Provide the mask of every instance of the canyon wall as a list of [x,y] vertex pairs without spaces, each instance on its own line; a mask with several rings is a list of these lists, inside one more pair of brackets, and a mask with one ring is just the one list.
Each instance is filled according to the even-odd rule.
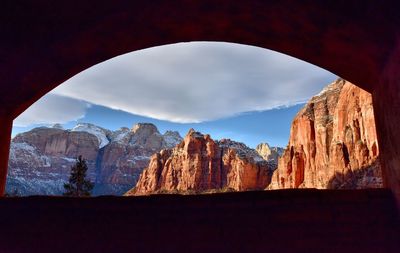
[[177,132],[167,131],[163,136],[153,124],[143,123],[136,124],[132,129],[124,128],[115,131],[111,131],[91,124],[81,123],[70,130],[59,129],[59,126],[53,127],[41,127],[15,136],[11,142],[9,164],[6,189],[9,194],[24,195],[59,195],[64,191],[63,186],[70,174],[71,166],[75,164],[76,158],[81,154],[87,162],[89,179],[96,184],[93,191],[94,195],[109,194],[121,195],[134,186],[141,172],[148,164],[151,155],[165,148],[171,148],[183,140]]
[[268,186],[272,172],[277,167],[273,164],[265,160],[254,150],[249,148],[244,144],[225,139],[219,141],[215,141],[208,135],[204,135],[191,129],[181,143],[172,149],[166,149],[152,156],[148,167],[143,171],[135,188],[127,192],[126,195],[141,195],[157,193],[198,193],[209,192],[232,191],[261,190]]
[[284,149],[272,147],[265,143],[259,144],[254,151],[243,144],[225,139],[216,142],[209,136],[190,130],[183,141],[177,132],[168,131],[162,135],[153,124],[143,123],[135,125],[132,129],[122,128],[114,132],[91,124],[79,124],[71,130],[60,129],[58,125],[52,128],[42,127],[17,135],[11,142],[7,188],[7,192],[13,194],[15,190],[19,195],[42,194],[56,195],[63,193],[63,184],[68,177],[77,156],[81,155],[87,160],[89,177],[95,184],[94,194],[122,194],[131,189],[126,195],[137,195],[167,192],[193,193],[269,189],[300,188],[340,189],[345,188],[355,189],[359,188],[382,187],[382,176],[378,157],[379,153],[371,94],[342,79],[338,79],[312,98],[298,113],[292,123],[288,146]]
[[289,142],[282,156],[279,160],[277,169],[273,174],[271,183],[267,189],[302,188],[338,189],[345,188],[369,188],[382,187],[382,177],[379,162],[379,149],[375,127],[375,122],[371,94],[342,79],[338,80],[324,88],[321,93],[313,97],[298,113],[292,123]]

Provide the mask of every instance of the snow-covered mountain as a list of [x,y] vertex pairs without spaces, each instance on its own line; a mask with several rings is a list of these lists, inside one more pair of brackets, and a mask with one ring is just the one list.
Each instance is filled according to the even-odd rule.
[[52,127],[40,127],[24,133],[19,134],[13,138],[11,145],[6,191],[12,194],[26,195],[47,194],[61,194],[63,190],[63,184],[69,176],[70,168],[75,162],[76,157],[81,155],[87,160],[88,168],[88,177],[95,182],[94,194],[115,194],[120,195],[135,184],[141,171],[147,166],[151,155],[165,148],[170,148],[180,143],[182,139],[178,132],[167,131],[164,135],[160,134],[157,128],[153,124],[141,123],[134,126],[131,130],[125,127],[115,131],[111,131],[92,124],[84,123],[79,123],[73,129],[65,130],[58,126]]
[[70,130],[73,132],[86,132],[92,134],[96,136],[99,142],[99,148],[101,148],[108,144],[110,139],[110,135],[113,133],[111,131],[89,123],[78,123],[75,127]]

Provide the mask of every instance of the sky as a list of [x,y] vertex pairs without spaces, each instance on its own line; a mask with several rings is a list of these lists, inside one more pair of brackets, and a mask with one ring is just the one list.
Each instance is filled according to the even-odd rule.
[[266,142],[273,146],[287,146],[291,121],[306,101],[337,78],[334,74],[303,61],[277,52],[252,46],[221,42],[187,42],[167,45],[136,51],[116,57],[96,65],[72,77],[44,96],[13,121],[13,136],[38,126],[48,126],[60,122],[67,130],[79,122],[92,123],[111,130],[116,130],[122,127],[132,127],[135,123],[144,122],[154,123],[162,133],[168,130],[177,130],[183,137],[191,127],[216,139],[228,138],[245,143],[254,148],[258,143]]

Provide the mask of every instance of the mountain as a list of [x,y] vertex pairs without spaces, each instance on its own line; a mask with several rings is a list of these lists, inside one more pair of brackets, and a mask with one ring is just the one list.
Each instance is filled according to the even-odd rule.
[[162,136],[155,125],[147,123],[138,123],[131,130],[124,128],[114,132],[109,143],[99,152],[97,159],[97,178],[96,182],[95,193],[100,194],[104,194],[118,192],[118,194],[122,194],[132,187],[145,167],[148,165],[151,155],[165,148],[171,148],[181,142],[182,138],[178,132],[168,131]]
[[208,135],[204,135],[191,129],[181,143],[172,149],[165,149],[153,155],[148,166],[142,173],[137,183],[136,187],[127,192],[126,195],[143,195],[157,193],[195,193],[225,191],[234,191],[261,190],[268,186],[273,171],[276,167],[276,165],[263,159],[254,149],[250,149],[245,144],[226,139],[215,141]]
[[180,144],[172,149],[163,150],[152,156],[148,167],[143,171],[135,188],[128,191],[125,195],[141,195],[157,193],[195,193],[224,191],[228,190],[237,191],[262,189],[263,185],[268,189],[301,188],[340,189],[349,189],[382,187],[382,178],[379,160],[379,151],[375,127],[375,122],[371,94],[342,79],[339,79],[326,87],[317,95],[312,98],[298,113],[292,122],[289,143],[285,149],[272,147],[265,143],[259,144],[254,151],[243,144],[228,140],[214,141],[209,136],[191,130]]
[[298,113],[292,123],[289,142],[278,164],[278,169],[274,172],[269,189],[298,188],[304,188],[339,189],[348,188],[352,189],[382,187],[382,176],[378,157],[379,153],[371,94],[342,79],[338,79],[312,98]]
[[16,192],[20,195],[42,194],[51,195],[58,195],[64,191],[63,184],[69,177],[70,169],[78,155],[82,155],[87,160],[88,168],[88,176],[95,184],[94,194],[115,194],[120,195],[134,186],[141,172],[148,164],[151,155],[165,148],[171,148],[182,140],[178,132],[167,131],[163,136],[153,124],[143,123],[136,124],[132,129],[122,128],[116,131],[112,131],[87,123],[80,123],[70,130],[64,130],[58,124],[51,128],[45,127],[36,128],[24,133],[19,134],[12,139],[10,152],[6,191],[12,194]]
[[309,188],[330,189],[382,187],[382,178],[379,160],[379,146],[377,140],[371,94],[342,79],[338,79],[312,98],[297,114],[293,120],[287,148],[271,147],[266,143],[261,143],[254,150],[241,143],[226,139],[218,141],[191,129],[183,140],[178,132],[168,131],[161,135],[154,124],[142,123],[135,125],[132,129],[122,128],[116,131],[112,131],[90,124],[79,124],[72,129],[64,130],[59,124],[50,128],[42,127],[18,135],[12,140],[7,181],[7,192],[13,194],[17,191],[18,195],[44,194],[55,195],[63,193],[63,184],[69,176],[70,168],[78,155],[82,155],[88,162],[88,177],[95,182],[94,194],[139,195],[158,193],[194,193],[292,188]]
[[267,144],[269,143],[261,143],[257,145],[255,150],[256,150],[259,155],[264,159],[276,163],[274,164],[278,164],[278,158],[283,155],[284,149],[280,147],[271,147]]

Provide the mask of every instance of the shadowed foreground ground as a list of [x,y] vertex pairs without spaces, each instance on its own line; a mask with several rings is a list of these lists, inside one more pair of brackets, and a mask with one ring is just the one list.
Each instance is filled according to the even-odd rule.
[[351,191],[286,190],[189,196],[171,195],[163,195],[147,197],[102,197],[83,199],[52,197],[0,198],[0,252],[156,252],[336,252],[400,252],[399,231],[399,222],[394,200],[390,190],[375,190]]

